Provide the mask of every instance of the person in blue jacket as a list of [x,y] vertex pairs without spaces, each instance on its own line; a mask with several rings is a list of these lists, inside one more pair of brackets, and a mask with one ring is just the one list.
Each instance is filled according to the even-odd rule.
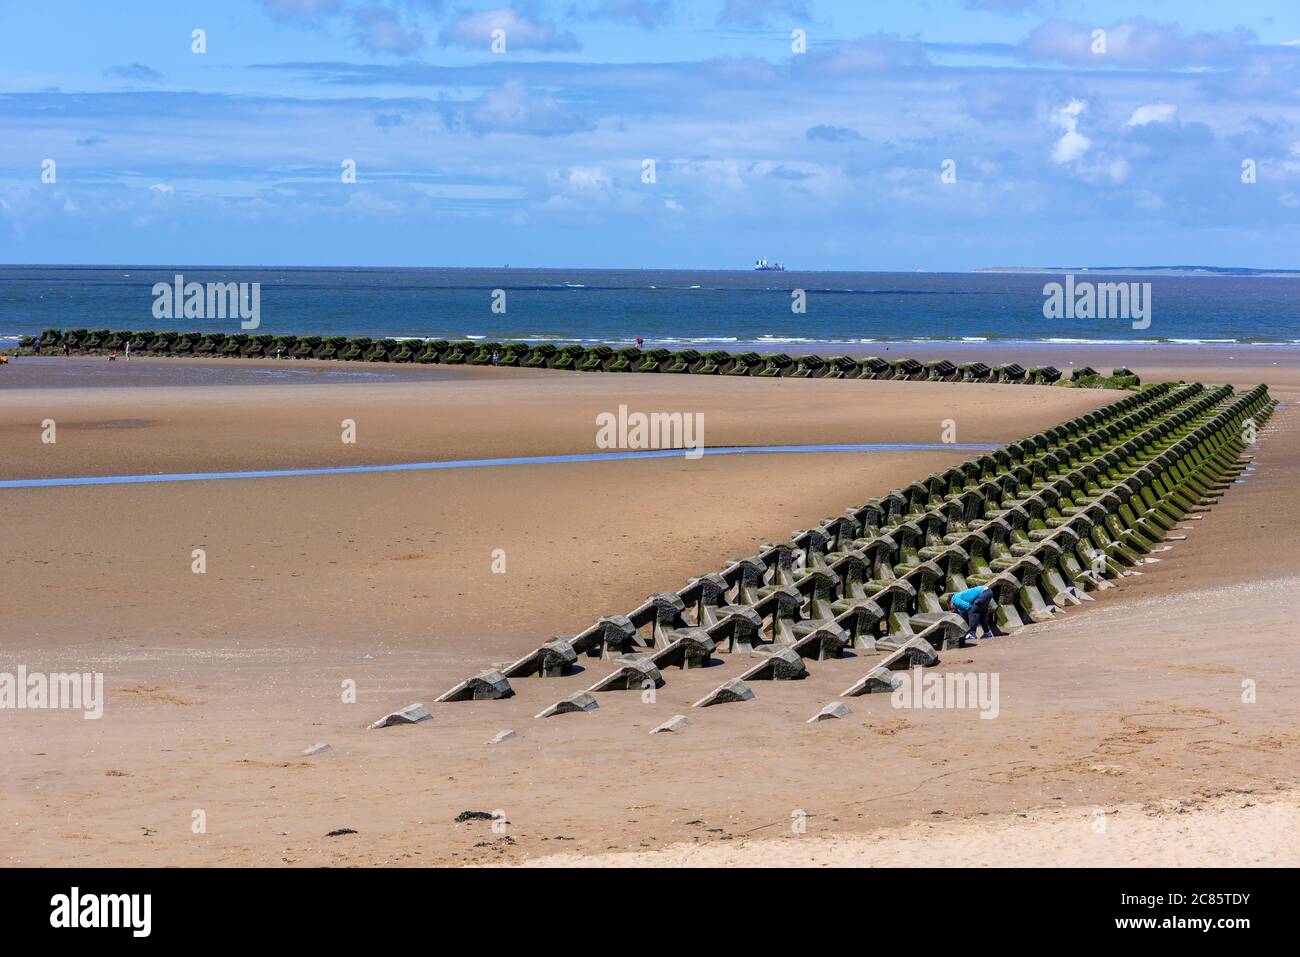
[[989,586],[976,586],[954,594],[950,601],[953,611],[965,618],[968,628],[967,638],[976,638],[976,627],[983,627],[984,637],[1000,636],[1005,634],[997,629],[992,607],[993,591]]

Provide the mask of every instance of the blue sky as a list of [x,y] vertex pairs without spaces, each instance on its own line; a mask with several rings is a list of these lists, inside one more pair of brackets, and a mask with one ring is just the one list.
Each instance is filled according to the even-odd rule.
[[[1026,0],[864,0],[534,0],[514,4],[424,0],[263,0],[23,3],[0,0],[0,262],[318,265],[466,265],[746,268],[759,255],[807,269],[957,270],[1000,265],[1207,264],[1300,268],[1300,3],[1251,0],[1223,3]],[[194,29],[205,31],[206,53],[192,52]],[[806,53],[791,50],[795,29],[806,33]],[[346,160],[356,163],[356,183],[341,181]],[[490,49],[495,29],[504,30],[505,52]],[[44,161],[54,160],[54,182],[41,181]],[[1105,31],[1105,52],[1093,52],[1095,30]],[[644,161],[654,160],[654,183],[643,182]],[[1257,181],[1241,181],[1248,160]]]

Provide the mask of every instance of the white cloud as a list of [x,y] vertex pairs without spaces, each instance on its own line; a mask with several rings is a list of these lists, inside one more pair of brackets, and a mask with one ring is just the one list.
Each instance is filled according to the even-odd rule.
[[1072,98],[1067,105],[1055,111],[1051,118],[1053,124],[1062,128],[1065,132],[1055,144],[1052,151],[1052,160],[1059,164],[1068,164],[1081,158],[1091,146],[1091,140],[1077,131],[1079,117],[1086,109],[1086,102]]
[[1027,59],[1053,61],[1091,67],[1117,67],[1226,66],[1240,63],[1256,39],[1252,32],[1243,28],[1209,33],[1185,34],[1178,25],[1155,23],[1139,15],[1103,28],[1106,36],[1104,52],[1094,52],[1093,32],[1103,25],[1053,19],[1037,26],[1020,45],[1019,50]]
[[576,167],[568,171],[566,182],[569,187],[576,191],[588,192],[592,191],[601,192],[608,192],[612,187],[612,182],[609,176],[600,167]]
[[359,46],[372,52],[404,56],[412,54],[424,46],[424,38],[417,28],[406,26],[394,11],[372,2],[357,11],[354,17],[354,39]]
[[550,172],[547,176],[548,195],[540,208],[551,211],[567,211],[591,213],[608,206],[619,199],[613,178],[600,166],[590,165],[571,167],[563,170]]
[[1271,175],[1281,178],[1289,178],[1296,175],[1300,175],[1300,142],[1290,145],[1287,156],[1276,163],[1265,161],[1265,167]]
[[1130,127],[1141,127],[1153,123],[1168,123],[1174,120],[1178,109],[1174,104],[1158,103],[1139,106],[1133,113],[1126,125]]
[[485,91],[479,99],[468,105],[465,115],[465,123],[477,133],[510,132],[538,135],[564,135],[591,128],[593,124],[568,110],[548,94],[531,90],[521,82],[512,80],[497,88]]
[[507,51],[528,49],[543,51],[577,50],[581,47],[576,37],[570,32],[557,30],[556,26],[548,21],[526,17],[508,6],[498,9],[470,13],[446,25],[439,35],[439,44],[477,50],[488,49],[494,30],[504,30]]

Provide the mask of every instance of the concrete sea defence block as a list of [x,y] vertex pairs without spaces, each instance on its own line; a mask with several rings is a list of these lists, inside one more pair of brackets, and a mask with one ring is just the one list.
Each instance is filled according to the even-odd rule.
[[674,733],[683,729],[689,722],[686,716],[682,715],[674,715],[674,716],[651,730],[649,734],[670,733]]
[[859,364],[861,369],[859,377],[865,379],[875,379],[887,377],[891,370],[891,364],[886,360],[877,356],[870,356],[860,360]]
[[701,353],[696,350],[690,348],[671,353],[660,370],[666,373],[689,374],[693,372],[703,357]]
[[832,371],[828,375],[835,378],[849,378],[856,377],[860,372],[859,362],[851,357],[845,356],[833,356],[827,358],[827,364]]
[[882,692],[891,692],[899,684],[893,672],[906,671],[910,668],[927,668],[939,663],[939,657],[929,642],[918,636],[913,638],[879,662],[874,668],[840,693],[840,698],[850,698],[863,694],[878,694]]
[[463,681],[436,699],[439,702],[450,702],[474,700],[494,700],[512,697],[514,693],[502,671],[495,669],[487,669]]
[[844,703],[839,701],[835,701],[825,706],[805,723],[816,723],[827,720],[839,719],[846,717],[852,713],[850,708]]
[[977,362],[971,362],[963,363],[958,366],[958,370],[961,375],[962,381],[971,382],[978,382],[987,381],[990,376],[992,371],[990,367],[983,363]]
[[431,713],[421,703],[414,703],[398,711],[388,714],[369,726],[372,730],[400,724],[412,724],[421,722],[432,717]]
[[597,700],[589,692],[581,691],[561,699],[537,714],[535,718],[544,718],[561,714],[595,711],[599,706]]
[[850,633],[833,620],[827,619],[816,619],[809,621],[797,623],[794,628],[797,639],[791,649],[802,657],[814,660],[827,660],[839,658],[850,641]]
[[704,354],[703,358],[691,368],[692,374],[709,374],[713,375],[726,374],[735,362],[735,357],[730,353],[723,350],[714,350]]
[[642,690],[659,686],[662,682],[661,675],[654,663],[647,658],[635,658],[618,662],[619,666],[615,671],[597,681],[586,690],[590,692],[598,692],[622,690]]
[[993,367],[993,372],[997,377],[997,381],[1002,382],[1023,382],[1026,374],[1025,368],[1016,363],[1007,363]]
[[889,363],[891,371],[890,377],[894,379],[915,379],[924,377],[924,368],[919,361],[911,358],[903,358],[894,360]]
[[708,707],[718,704],[739,702],[754,699],[754,694],[747,684],[739,678],[735,678],[724,683],[694,703],[691,707]]
[[[651,595],[642,605],[630,612],[626,617],[635,630],[635,640],[656,648],[661,648],[669,642],[668,633],[674,629],[688,624],[685,616],[685,603],[678,594],[671,592],[662,592]],[[642,640],[641,628],[649,628],[649,635]]]
[[502,674],[507,678],[524,677],[534,675],[545,677],[557,677],[570,674],[576,661],[577,655],[570,638],[558,637],[547,642],[518,660],[502,669]]
[[952,381],[957,378],[957,366],[948,360],[934,360],[923,364],[927,381]]
[[754,374],[760,377],[777,377],[785,375],[794,370],[795,362],[793,357],[784,353],[773,353],[765,356],[764,366]]
[[716,641],[726,639],[728,653],[750,653],[762,640],[763,617],[752,607],[743,605],[724,605],[719,608],[719,622],[709,628],[709,633]]
[[598,345],[588,349],[577,366],[577,371],[603,371],[614,355],[614,350],[605,345]]
[[952,612],[939,612],[911,616],[910,620],[914,629],[918,629],[916,638],[927,642],[931,647],[940,651],[965,647],[965,636],[967,632],[967,624],[962,617]]
[[788,371],[788,375],[793,378],[816,378],[823,377],[828,373],[827,360],[819,355],[800,355],[793,358],[793,367]]
[[658,669],[673,666],[686,670],[707,666],[716,648],[716,643],[705,629],[696,627],[676,629],[668,633],[669,643],[662,649],[654,653],[650,659]]
[[914,636],[888,655],[877,666],[889,670],[906,670],[913,667],[929,667],[938,664],[940,659],[934,646],[927,640],[919,636]]
[[601,618],[593,625],[569,641],[577,654],[585,654],[590,657],[602,657],[611,659],[631,651],[635,647],[637,633],[636,628],[626,615],[609,615]]
[[585,357],[586,349],[578,345],[566,345],[558,350],[547,363],[548,368],[573,371]]
[[762,654],[760,660],[748,669],[740,676],[740,680],[796,680],[804,677],[808,671],[803,658],[793,647],[780,647],[768,654]]
[[841,697],[851,697],[876,693],[890,693],[903,682],[901,678],[888,668],[882,667],[876,667],[841,693]]

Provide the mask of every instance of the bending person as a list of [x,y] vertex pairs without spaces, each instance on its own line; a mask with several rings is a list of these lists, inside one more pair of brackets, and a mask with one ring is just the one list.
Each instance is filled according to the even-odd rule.
[[950,600],[952,610],[965,618],[968,628],[967,638],[975,638],[977,627],[983,628],[984,637],[1000,636],[1006,633],[997,630],[993,607],[993,589],[988,586],[976,586],[954,594]]

